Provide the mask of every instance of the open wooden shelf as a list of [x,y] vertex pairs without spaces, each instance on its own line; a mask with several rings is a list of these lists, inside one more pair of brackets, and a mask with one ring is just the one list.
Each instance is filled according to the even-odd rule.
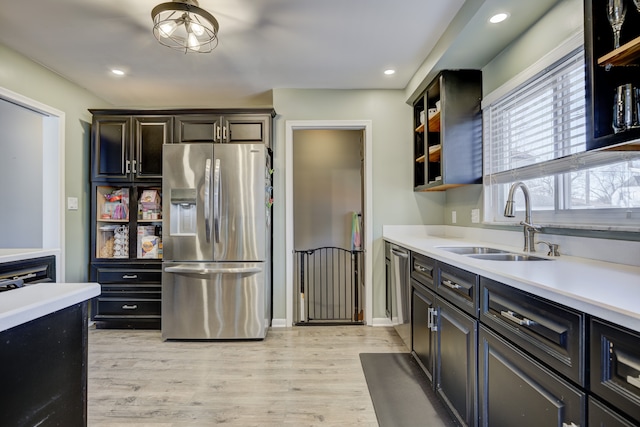
[[417,127],[415,131],[420,133],[424,132],[425,124],[423,123],[421,124]]
[[[432,162],[437,162],[440,160],[441,152],[441,145],[439,144],[429,147],[429,161]],[[416,159],[417,164],[418,163],[422,163],[425,161],[426,155],[422,155]]]
[[615,66],[638,65],[638,60],[640,57],[640,36],[599,58],[597,62],[599,66],[605,66],[610,65]]
[[429,132],[440,132],[440,111],[438,111],[432,117],[428,119],[428,128]]

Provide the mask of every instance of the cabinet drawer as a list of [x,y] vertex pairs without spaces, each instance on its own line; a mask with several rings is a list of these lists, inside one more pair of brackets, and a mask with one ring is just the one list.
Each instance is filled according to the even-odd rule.
[[485,327],[481,325],[479,337],[479,410],[480,426],[485,427],[508,426],[586,426],[586,397],[585,393],[538,363]]
[[478,316],[478,276],[474,274],[446,264],[438,263],[439,272],[437,282],[437,293],[456,305],[459,308],[463,310],[475,318]]
[[411,277],[418,282],[435,292],[436,288],[434,281],[436,270],[436,262],[431,258],[412,252],[412,256]]
[[120,317],[127,316],[160,316],[161,310],[161,302],[159,299],[155,300],[151,300],[124,298],[105,298],[99,297],[97,300],[97,311],[95,315],[95,320],[100,320],[106,316],[116,316]]
[[106,268],[97,268],[96,280],[101,284],[110,283],[161,283],[161,276],[162,274],[161,269],[128,269]]
[[590,379],[592,392],[630,416],[635,422],[640,423],[640,334],[595,318],[591,320]]
[[582,313],[575,311],[486,278],[481,278],[481,321],[554,369],[581,385],[585,385],[584,317]]
[[137,298],[146,299],[161,299],[161,286],[152,284],[146,285],[137,285],[115,284],[107,284],[105,285],[101,285],[101,293],[100,297],[109,297],[124,298],[139,299]]

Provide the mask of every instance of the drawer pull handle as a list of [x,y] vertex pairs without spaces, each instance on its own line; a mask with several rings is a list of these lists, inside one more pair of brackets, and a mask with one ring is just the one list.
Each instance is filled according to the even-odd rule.
[[442,284],[446,286],[451,289],[460,289],[461,287],[462,286],[458,284],[451,281],[452,280],[445,279],[447,280],[442,280]]
[[629,384],[637,388],[640,388],[640,376],[638,377],[634,377],[629,375],[626,379]]
[[525,317],[521,318],[520,318],[515,315],[517,314],[512,311],[508,310],[509,311],[501,311],[500,314],[504,317],[521,326],[523,325],[528,326],[529,326],[535,323],[535,322]]
[[128,305],[126,304],[122,306],[122,309],[127,310],[135,310],[139,307],[136,305]]
[[122,278],[125,279],[137,279],[138,277],[137,273],[132,275],[123,275]]
[[580,427],[580,426],[572,422],[570,424],[566,423],[564,423],[563,422],[562,427]]

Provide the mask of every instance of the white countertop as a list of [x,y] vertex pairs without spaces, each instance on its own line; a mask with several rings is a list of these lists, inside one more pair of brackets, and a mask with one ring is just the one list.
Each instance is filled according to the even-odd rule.
[[100,285],[96,283],[39,283],[0,293],[0,332],[27,322],[92,298],[100,294]]
[[27,248],[9,249],[4,248],[0,248],[0,263],[36,258],[53,255],[58,256],[60,255],[60,250],[58,249]]
[[[435,259],[570,307],[640,332],[640,267],[571,256],[563,255],[561,246],[561,255],[550,261],[537,261],[521,262],[481,260],[443,250],[438,247],[445,246],[485,246],[522,253],[522,246],[513,246],[513,240],[505,244],[478,240],[476,236],[449,236],[434,226],[383,226],[383,238],[386,240]],[[536,255],[546,257],[545,252],[539,251]],[[640,242],[634,242],[639,250]],[[523,239],[520,233],[518,242]]]

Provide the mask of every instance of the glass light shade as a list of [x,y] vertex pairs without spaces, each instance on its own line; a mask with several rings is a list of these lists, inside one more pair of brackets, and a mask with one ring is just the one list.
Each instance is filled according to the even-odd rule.
[[217,35],[219,26],[217,20],[209,13],[199,7],[196,0],[174,0],[173,2],[163,3],[155,7],[151,13],[154,25],[153,29],[154,35],[159,42],[165,46],[188,53],[209,53],[218,45]]

